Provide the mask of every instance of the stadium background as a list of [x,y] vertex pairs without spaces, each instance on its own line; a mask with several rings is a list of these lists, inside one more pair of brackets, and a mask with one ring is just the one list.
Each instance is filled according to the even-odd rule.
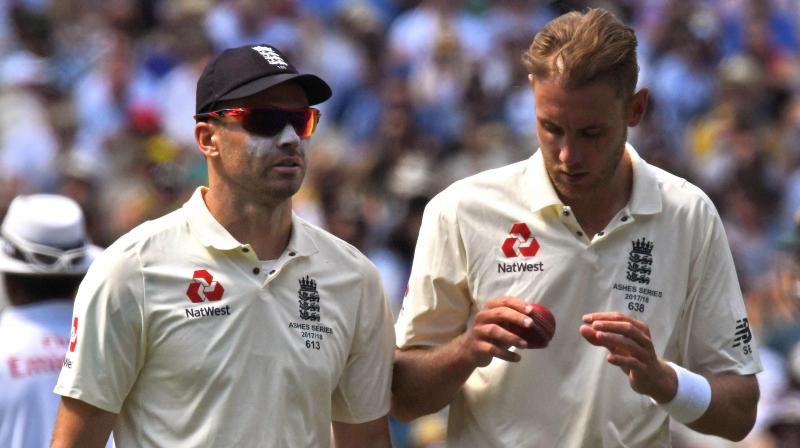
[[[778,250],[779,239],[793,230],[795,213],[800,207],[800,0],[621,0],[615,1],[453,0],[0,0],[0,217],[17,193],[56,192],[75,198],[84,208],[92,241],[104,246],[137,224],[178,207],[205,178],[205,163],[193,142],[194,83],[208,58],[225,47],[268,42],[287,52],[300,69],[322,75],[333,87],[334,97],[322,106],[321,128],[311,141],[309,175],[295,202],[296,212],[360,248],[379,266],[395,311],[399,309],[423,207],[429,198],[455,179],[527,157],[535,150],[534,105],[520,57],[541,25],[564,11],[591,6],[607,7],[636,29],[640,42],[641,85],[650,88],[652,101],[644,122],[630,134],[630,140],[645,158],[698,184],[712,197],[724,221],[766,371],[759,377],[762,393],[757,427],[745,443],[731,444],[675,430],[675,447],[758,447],[799,446],[800,422],[800,287],[795,250]],[[393,424],[397,447],[441,445],[442,414],[407,425]]]

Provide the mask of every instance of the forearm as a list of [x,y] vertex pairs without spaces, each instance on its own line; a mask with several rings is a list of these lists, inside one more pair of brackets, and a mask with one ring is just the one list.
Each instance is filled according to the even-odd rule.
[[707,378],[711,386],[712,393],[709,407],[705,413],[696,421],[687,425],[698,432],[719,436],[734,441],[742,440],[750,431],[755,423],[757,402],[759,398],[759,391],[758,384],[754,375],[743,376],[732,374],[725,374]]
[[108,440],[116,418],[116,414],[107,412],[76,399],[63,397],[57,415],[52,440],[51,448],[92,447],[100,448],[105,446]]
[[662,405],[675,421],[688,422],[689,427],[697,431],[722,437],[732,440],[740,440],[746,436],[754,425],[759,394],[758,385],[754,375],[723,374],[704,377],[678,366],[671,366],[656,354],[647,324],[620,313],[612,312],[600,312],[585,315],[579,331],[588,342],[609,349],[607,361],[619,367],[628,377],[631,387],[635,392],[646,395]]
[[332,422],[333,448],[391,448],[392,444],[390,434],[388,422],[388,418],[385,416],[378,419],[368,422],[356,424],[350,424],[334,421]]
[[451,402],[477,365],[475,361],[470,360],[464,347],[466,335],[461,335],[442,346],[434,348],[414,348],[406,350],[396,350],[392,391],[392,413],[396,418],[406,421],[438,411]]

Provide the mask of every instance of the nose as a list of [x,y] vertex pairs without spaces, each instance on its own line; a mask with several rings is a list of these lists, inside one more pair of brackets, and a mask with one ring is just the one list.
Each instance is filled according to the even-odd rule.
[[560,143],[559,152],[559,161],[566,165],[572,165],[576,164],[580,162],[582,158],[580,152],[575,144],[574,139],[566,136],[561,139]]
[[277,136],[278,139],[277,144],[280,147],[293,149],[299,146],[301,140],[300,138],[291,124],[287,123]]

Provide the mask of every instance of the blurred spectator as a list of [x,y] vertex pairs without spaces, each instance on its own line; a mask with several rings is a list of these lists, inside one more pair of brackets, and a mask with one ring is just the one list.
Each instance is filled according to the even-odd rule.
[[648,82],[653,100],[660,106],[656,112],[670,138],[671,156],[680,160],[686,160],[687,152],[682,138],[690,121],[708,110],[712,104],[714,85],[714,77],[713,66],[708,63],[714,59],[713,39],[691,26],[694,16],[702,13],[698,4],[683,0],[669,3],[670,7],[667,11],[667,16],[653,43]]
[[0,314],[0,399],[0,446],[7,448],[31,448],[48,446],[60,398],[52,392],[59,374],[66,350],[70,342],[70,322],[73,296],[88,267],[100,249],[90,243],[84,229],[82,212],[77,203],[63,196],[38,194],[17,197],[12,202],[0,228],[0,273],[3,278],[10,306]]
[[[253,0],[98,1],[94,0],[0,0],[0,106],[7,116],[0,124],[0,216],[19,193],[60,193],[76,200],[83,209],[88,235],[100,245],[115,239],[128,229],[183,202],[195,184],[205,182],[205,164],[191,138],[195,82],[207,59],[224,47],[266,40],[278,43],[286,53],[302,55],[297,64],[330,80],[336,94],[322,108],[324,118],[309,152],[311,172],[294,205],[299,214],[362,247],[382,269],[386,285],[397,307],[404,291],[406,260],[416,235],[415,211],[452,180],[527,157],[536,146],[533,96],[519,59],[534,35],[550,18],[569,10],[602,5],[628,20],[639,36],[640,86],[652,89],[648,114],[629,138],[645,158],[670,171],[679,173],[709,192],[724,221],[745,294],[760,311],[764,334],[779,341],[779,329],[798,319],[785,302],[761,299],[771,288],[786,288],[789,252],[774,249],[778,236],[792,230],[800,201],[800,0],[557,0],[284,0],[264,2]],[[775,352],[787,364],[788,347]]]

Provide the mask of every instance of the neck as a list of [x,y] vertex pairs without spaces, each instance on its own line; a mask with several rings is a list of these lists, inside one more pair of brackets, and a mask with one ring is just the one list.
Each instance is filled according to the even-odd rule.
[[632,160],[626,150],[608,184],[577,200],[573,200],[565,203],[570,206],[577,220],[583,229],[584,233],[591,239],[596,234],[604,229],[613,218],[628,202],[632,194],[633,178]]
[[218,187],[208,189],[204,195],[205,202],[212,215],[234,238],[243,243],[249,243],[260,259],[277,259],[288,244],[292,229],[291,222],[292,207],[290,198],[275,203],[255,201],[241,195],[237,195]]

